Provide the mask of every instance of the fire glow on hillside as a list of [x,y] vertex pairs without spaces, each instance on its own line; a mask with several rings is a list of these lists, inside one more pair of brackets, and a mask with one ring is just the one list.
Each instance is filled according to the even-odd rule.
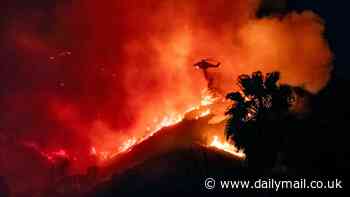
[[[171,116],[166,116],[154,127],[155,129],[149,132],[149,134],[143,137],[138,139],[134,138],[127,139],[115,152],[97,152],[95,147],[90,148],[93,155],[97,156],[100,161],[103,161],[114,157],[121,153],[126,152],[130,150],[136,145],[146,140],[162,129],[162,128],[171,126],[176,124],[184,120],[186,114],[191,112],[195,110],[198,110],[203,107],[210,106],[217,99],[210,95],[204,95],[200,105],[191,107],[186,111],[182,114],[180,114],[170,117]],[[214,147],[235,155],[243,159],[245,156],[243,152],[237,150],[234,145],[227,142],[222,142],[218,140],[218,136],[212,136],[212,142],[206,146]],[[193,119],[198,119],[210,115],[210,108],[199,112]],[[205,92],[207,91],[202,91]]]
[[[191,107],[182,114],[176,114],[172,116],[167,116],[163,117],[159,123],[155,125],[153,130],[149,132],[146,136],[139,138],[133,137],[127,140],[114,150],[98,150],[93,145],[90,149],[90,154],[92,157],[96,157],[99,162],[107,161],[112,158],[119,154],[124,153],[132,149],[136,145],[146,140],[162,129],[162,128],[171,126],[176,124],[184,120],[186,114],[192,112],[196,110],[201,110],[192,118],[197,120],[198,119],[210,115],[210,106],[218,99],[207,93],[209,91],[202,91],[203,94],[202,99],[199,105]],[[208,144],[203,144],[204,146],[213,147],[234,155],[244,160],[245,156],[242,150],[239,150],[231,143],[219,140],[218,136],[213,134],[209,139]],[[58,151],[46,152],[41,151],[36,147],[35,147],[42,155],[48,159],[48,161],[53,162],[57,159],[63,158],[71,160],[77,160],[77,156],[72,156],[68,154],[66,150],[60,148]],[[207,107],[204,111],[199,109]]]
[[238,150],[234,145],[224,141],[225,142],[220,141],[218,136],[214,136],[212,141],[209,145],[210,147],[214,147],[222,150],[229,153],[234,155],[242,159],[245,159],[246,156],[242,150]]
[[[3,54],[14,54],[3,65],[9,65],[2,74],[4,94],[2,102],[0,143],[12,150],[14,146],[21,150],[9,155],[2,163],[4,176],[21,177],[20,174],[31,172],[28,180],[14,179],[13,183],[22,183],[23,188],[29,187],[29,183],[36,183],[30,179],[37,176],[38,172],[27,170],[20,171],[12,165],[23,163],[23,155],[37,155],[27,167],[35,169],[46,166],[48,172],[52,163],[61,159],[69,159],[72,173],[84,173],[88,167],[104,164],[122,153],[128,152],[160,131],[187,120],[199,122],[207,117],[214,116],[211,122],[223,124],[225,120],[224,109],[228,105],[220,103],[227,93],[237,89],[236,80],[240,74],[249,73],[259,70],[263,72],[280,71],[282,75],[281,82],[295,86],[301,86],[313,93],[318,92],[328,81],[330,76],[332,53],[323,37],[324,25],[320,17],[310,11],[289,13],[282,16],[261,18],[256,16],[261,0],[224,0],[212,1],[190,0],[183,1],[159,0],[140,1],[136,0],[106,0],[102,3],[98,1],[76,0],[66,4],[56,0],[52,9],[30,9],[10,19],[3,33],[9,53]],[[200,144],[206,147],[219,149],[244,159],[245,155],[232,144],[225,141],[224,130],[216,131],[205,135],[207,141]],[[195,69],[192,65],[203,58],[215,59],[221,62],[220,67],[206,70]],[[214,90],[214,95],[202,90]],[[207,125],[203,124],[203,128],[195,128],[205,130]]]

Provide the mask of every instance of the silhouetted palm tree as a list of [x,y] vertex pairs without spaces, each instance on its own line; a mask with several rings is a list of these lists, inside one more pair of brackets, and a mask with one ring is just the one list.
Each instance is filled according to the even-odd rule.
[[249,75],[240,75],[238,78],[238,84],[241,90],[240,92],[232,92],[227,94],[226,98],[232,100],[234,103],[230,109],[225,113],[230,116],[230,117],[226,125],[226,129],[225,131],[227,138],[233,138],[237,147],[245,149],[249,160],[254,160],[261,155],[261,151],[266,150],[266,147],[273,147],[274,141],[278,140],[276,134],[276,140],[274,137],[274,133],[277,129],[273,127],[274,121],[282,119],[288,112],[293,100],[293,95],[292,88],[287,85],[279,85],[280,73],[276,72],[269,73],[264,76],[259,70]]

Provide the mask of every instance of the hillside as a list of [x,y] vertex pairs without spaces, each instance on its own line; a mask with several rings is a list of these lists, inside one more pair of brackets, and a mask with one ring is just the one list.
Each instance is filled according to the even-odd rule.
[[[205,146],[209,136],[223,131],[223,124],[208,125],[209,116],[196,120],[185,120],[176,125],[163,129],[150,138],[137,145],[127,152],[114,158],[103,170],[103,176],[108,177],[94,189],[90,196],[114,196],[122,194],[172,193],[176,192],[212,194],[204,188],[204,181],[206,177],[227,177],[231,179],[237,177],[241,178],[245,175],[252,174],[251,169],[246,168],[244,162],[240,162],[238,158],[221,150]],[[333,80],[324,90],[317,95],[310,95],[310,112],[304,116],[291,118],[279,123],[285,129],[281,131],[285,137],[285,148],[279,153],[282,160],[276,163],[277,167],[285,167],[284,171],[276,172],[272,169],[265,171],[263,175],[272,176],[277,174],[287,176],[339,177],[345,179],[349,161],[349,149],[346,145],[346,130],[349,108],[345,103],[346,99],[345,92],[342,92],[347,85],[346,81]]]
[[[116,156],[106,163],[101,169],[101,177],[108,177],[108,175],[122,173],[126,170],[143,162],[151,158],[155,158],[162,155],[182,149],[190,150],[196,146],[205,147],[214,135],[223,136],[224,123],[214,124],[208,124],[208,122],[212,116],[210,115],[202,118],[189,120],[185,118],[184,120],[177,124],[172,126],[163,128],[152,136],[138,144],[134,146],[129,150]],[[239,158],[232,155],[230,156],[239,160]]]
[[209,177],[228,177],[232,178],[240,176],[243,170],[241,162],[231,155],[216,149],[204,147],[199,145],[193,145],[192,147],[182,148],[152,157],[139,164],[132,167],[119,174],[115,174],[107,181],[100,184],[90,196],[116,196],[125,195],[132,196],[140,194],[151,194],[196,193],[203,193],[212,192],[214,191],[207,190],[204,185],[204,180]]

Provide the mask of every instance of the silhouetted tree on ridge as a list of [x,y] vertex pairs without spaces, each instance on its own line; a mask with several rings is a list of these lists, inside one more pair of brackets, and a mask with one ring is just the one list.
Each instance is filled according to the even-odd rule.
[[234,103],[230,109],[226,113],[229,117],[225,131],[226,136],[233,139],[238,147],[245,150],[249,162],[249,166],[262,168],[273,165],[278,147],[281,140],[280,138],[281,134],[280,134],[277,121],[282,120],[288,115],[289,109],[293,102],[294,97],[293,94],[292,87],[287,85],[279,85],[280,73],[276,72],[269,73],[264,76],[259,70],[249,75],[240,75],[238,78],[238,84],[241,91],[227,94],[226,98],[232,100]]

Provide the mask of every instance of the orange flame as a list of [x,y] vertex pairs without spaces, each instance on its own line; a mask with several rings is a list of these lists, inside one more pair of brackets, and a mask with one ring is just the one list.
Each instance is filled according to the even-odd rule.
[[[162,118],[154,120],[154,126],[147,128],[148,133],[142,137],[138,138],[133,136],[126,140],[120,145],[113,150],[102,150],[92,145],[89,151],[91,156],[95,157],[98,162],[104,162],[122,153],[130,151],[136,145],[146,140],[162,129],[162,128],[171,126],[176,124],[184,120],[187,113],[198,110],[197,114],[194,117],[195,120],[210,115],[211,111],[210,106],[218,100],[218,98],[213,96],[207,91],[202,91],[202,98],[200,104],[196,105],[190,107],[182,113],[170,113]],[[206,146],[214,147],[222,150],[229,153],[237,156],[240,158],[245,158],[245,154],[239,150],[233,145],[227,142],[221,142],[218,136],[213,136],[213,141],[209,144],[203,144]],[[50,161],[52,161],[56,158],[60,157],[69,158],[68,154],[65,150],[61,149],[59,151],[42,154]]]
[[[118,150],[115,152],[108,152],[102,157],[104,158],[99,157],[99,160],[103,161],[110,158],[114,157],[119,154],[129,151],[136,145],[146,140],[162,129],[162,128],[171,126],[176,124],[180,122],[185,119],[185,114],[186,114],[194,110],[198,110],[202,107],[208,106],[212,104],[216,101],[216,98],[211,95],[206,91],[203,91],[202,94],[203,94],[202,99],[200,104],[187,108],[189,109],[182,113],[170,113],[170,115],[165,116],[156,123],[155,126],[146,129],[150,132],[146,135],[138,139],[134,137],[132,137],[124,142],[123,144],[119,146]],[[196,115],[194,119],[198,119],[205,116],[209,115],[211,112],[209,108]],[[156,118],[154,122],[157,122]]]
[[132,138],[123,143],[120,147],[119,152],[123,152],[129,150],[132,146],[136,144],[137,140],[134,138]]
[[218,149],[220,149],[224,151],[234,155],[242,159],[245,159],[246,156],[243,150],[238,150],[234,145],[227,142],[222,142],[220,141],[218,136],[213,136],[213,138],[210,144],[209,143],[209,147],[214,147]]

